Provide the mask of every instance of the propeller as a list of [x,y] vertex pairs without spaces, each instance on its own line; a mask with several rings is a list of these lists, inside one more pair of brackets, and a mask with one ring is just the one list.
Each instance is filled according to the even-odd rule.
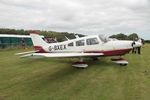
[[[132,48],[133,47],[133,51],[138,52],[136,53],[141,54],[141,48],[142,44],[138,42],[133,41],[131,44]],[[135,47],[137,49],[134,50]]]
[[131,45],[133,48],[135,44],[136,44],[134,40],[131,44]]

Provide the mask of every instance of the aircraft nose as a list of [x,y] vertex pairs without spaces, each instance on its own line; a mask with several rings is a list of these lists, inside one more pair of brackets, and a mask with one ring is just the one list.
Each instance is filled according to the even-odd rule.
[[133,42],[132,45],[132,47],[141,47],[142,45],[142,43],[138,42]]

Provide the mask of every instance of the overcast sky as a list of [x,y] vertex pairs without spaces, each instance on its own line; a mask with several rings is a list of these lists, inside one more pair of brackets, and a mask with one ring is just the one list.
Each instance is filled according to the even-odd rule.
[[84,34],[88,35],[97,34],[104,34],[108,35],[118,33],[124,33],[128,34],[134,32],[139,33],[140,36],[146,39],[150,39],[150,0],[0,0],[0,28],[5,28],[28,29],[33,29],[48,30],[66,32],[71,32]]

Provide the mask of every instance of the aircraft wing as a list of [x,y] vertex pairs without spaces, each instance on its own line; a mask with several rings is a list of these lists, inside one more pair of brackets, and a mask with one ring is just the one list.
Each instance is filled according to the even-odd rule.
[[53,57],[57,58],[62,57],[90,57],[101,56],[105,55],[102,53],[33,53],[31,54],[27,54],[20,57],[30,57],[37,58],[48,57],[52,57],[53,59]]

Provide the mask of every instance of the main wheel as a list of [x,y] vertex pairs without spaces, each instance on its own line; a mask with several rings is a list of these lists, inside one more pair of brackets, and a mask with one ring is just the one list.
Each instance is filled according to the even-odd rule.
[[129,64],[120,64],[120,66],[127,66]]

